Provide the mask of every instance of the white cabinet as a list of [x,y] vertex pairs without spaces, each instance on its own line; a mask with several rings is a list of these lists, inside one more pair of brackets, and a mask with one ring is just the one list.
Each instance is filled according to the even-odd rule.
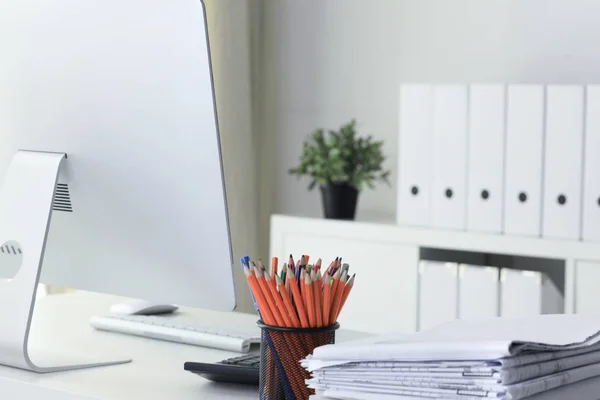
[[303,254],[309,255],[312,263],[321,257],[325,266],[337,256],[341,256],[344,262],[349,262],[351,272],[357,274],[356,283],[338,320],[343,328],[377,333],[390,331],[411,332],[416,329],[416,304],[418,247],[392,242],[366,242],[363,237],[350,235],[344,238],[334,237],[316,232],[304,232],[293,228],[289,231],[280,231],[280,236],[271,249],[271,254],[281,257],[290,253],[297,259]]
[[[271,219],[270,255],[285,259],[291,252],[297,260],[301,254],[308,254],[313,262],[320,256],[326,264],[339,255],[350,264],[357,277],[355,286],[340,317],[340,322],[344,328],[378,333],[391,332],[415,332],[418,327],[419,299],[419,267],[421,253],[426,260],[465,262],[436,258],[424,250],[436,249],[520,259],[524,262],[513,267],[522,270],[551,271],[564,266],[564,282],[557,287],[542,285],[542,297],[551,299],[540,306],[538,300],[533,305],[543,313],[564,312],[600,312],[600,247],[596,243],[522,236],[514,237],[485,233],[398,226],[392,218],[386,223],[331,220],[275,215]],[[488,292],[483,301],[480,297],[475,314],[491,315],[497,303],[494,295],[499,289],[490,275],[481,285],[475,284],[469,293]],[[453,304],[449,309],[458,308],[458,317],[467,317],[466,304],[475,305],[467,299],[460,297],[461,285],[466,291],[468,284],[458,282],[458,302],[455,290],[448,293],[445,300]],[[549,263],[537,266],[530,263],[537,258]],[[432,291],[440,292],[438,283],[434,282]],[[521,313],[521,304],[514,303]]]
[[600,85],[592,85],[587,87],[586,110],[586,126],[584,150],[584,177],[583,214],[582,239],[588,241],[600,242]]

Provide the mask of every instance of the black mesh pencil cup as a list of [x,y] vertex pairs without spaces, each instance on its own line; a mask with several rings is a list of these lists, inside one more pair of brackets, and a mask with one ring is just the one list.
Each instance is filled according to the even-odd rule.
[[301,366],[300,361],[313,352],[316,347],[335,343],[335,332],[339,327],[338,323],[328,327],[310,328],[291,328],[268,326],[259,321],[258,325],[261,329],[261,349],[259,399],[264,400],[307,400],[313,391],[306,386],[305,381],[310,378],[310,373]]

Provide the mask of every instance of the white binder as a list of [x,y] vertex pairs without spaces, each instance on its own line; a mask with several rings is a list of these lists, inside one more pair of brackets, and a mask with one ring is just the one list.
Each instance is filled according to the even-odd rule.
[[576,270],[575,305],[577,314],[600,314],[600,294],[598,290],[597,282],[600,282],[600,263],[578,261],[576,264]]
[[430,217],[432,135],[432,86],[424,84],[406,84],[400,86],[399,135],[399,155],[397,195],[397,222],[402,225],[423,226],[429,226]]
[[565,297],[557,285],[546,275],[542,273],[542,286],[541,309],[541,314],[563,314],[565,311]]
[[569,239],[579,239],[581,231],[581,212],[584,122],[584,91],[582,86],[572,85],[549,85],[546,90],[546,124],[544,166],[544,183],[542,229],[542,236],[547,237]]
[[458,301],[458,317],[462,319],[473,318],[481,318],[494,317],[498,316],[499,306],[498,302],[499,296],[499,269],[494,267],[477,266],[462,264],[459,266]]
[[502,229],[504,170],[505,107],[505,85],[474,85],[470,87],[469,102],[468,174],[467,217],[467,230],[494,233],[500,233]]
[[584,184],[583,195],[583,220],[582,239],[588,241],[595,241],[600,242],[600,85],[591,85],[587,87],[587,102],[586,119],[585,146]]
[[544,102],[544,87],[539,85],[509,85],[507,94],[506,161],[505,167],[506,181],[504,205],[504,220],[503,231],[509,234],[539,236],[541,232],[541,209],[542,193]]
[[467,87],[463,85],[439,85],[434,87],[433,116],[433,170],[431,214],[432,218],[432,226],[439,228],[447,228],[461,230],[466,228],[466,191],[467,113]]
[[428,329],[437,325],[457,318],[457,273],[458,265],[454,263],[445,263],[426,261],[420,261],[419,266],[419,305],[418,318],[419,322],[418,326],[419,330]]
[[524,317],[542,314],[542,274],[538,272],[507,269],[502,269],[500,288],[501,292],[500,299],[500,315],[503,317]]

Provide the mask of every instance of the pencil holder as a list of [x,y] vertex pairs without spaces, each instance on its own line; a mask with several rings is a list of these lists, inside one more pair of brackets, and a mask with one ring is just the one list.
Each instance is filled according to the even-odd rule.
[[259,321],[258,325],[261,329],[260,374],[259,399],[264,400],[308,400],[313,391],[306,386],[305,380],[310,379],[310,373],[300,365],[300,361],[313,352],[316,347],[335,343],[335,332],[339,327],[338,323],[328,327],[310,328],[292,328],[278,327],[266,325]]

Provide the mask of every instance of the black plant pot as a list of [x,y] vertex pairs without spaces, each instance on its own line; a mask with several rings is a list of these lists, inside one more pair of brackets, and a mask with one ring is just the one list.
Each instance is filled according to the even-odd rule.
[[359,192],[355,187],[345,183],[338,184],[329,182],[325,185],[320,187],[321,191],[325,218],[329,219],[354,220]]

